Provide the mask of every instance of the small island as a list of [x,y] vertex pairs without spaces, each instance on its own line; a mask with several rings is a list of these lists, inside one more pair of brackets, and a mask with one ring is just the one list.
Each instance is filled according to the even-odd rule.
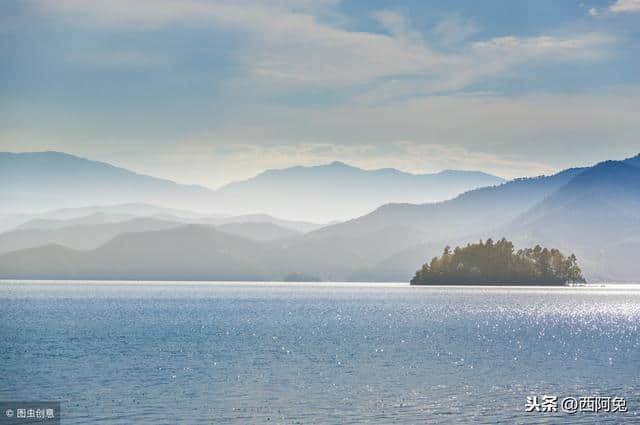
[[434,257],[429,263],[425,263],[410,281],[411,285],[536,285],[555,286],[586,282],[578,265],[576,257],[572,254],[566,258],[558,249],[548,249],[537,245],[532,248],[521,249],[514,253],[514,244],[504,238],[497,242],[490,239],[474,244],[469,244],[465,247],[457,247],[452,251],[449,246],[445,247],[443,253],[440,257]]

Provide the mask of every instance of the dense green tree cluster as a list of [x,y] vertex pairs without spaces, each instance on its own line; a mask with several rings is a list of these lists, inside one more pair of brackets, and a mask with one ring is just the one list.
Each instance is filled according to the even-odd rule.
[[515,252],[513,243],[503,238],[496,243],[491,239],[475,244],[468,244],[465,248],[457,247],[452,251],[448,245],[440,257],[434,257],[430,263],[425,263],[410,282],[414,285],[427,284],[529,284],[552,285],[571,283],[584,283],[585,281],[574,254],[566,258],[558,249],[548,249],[537,245],[533,248],[522,249]]

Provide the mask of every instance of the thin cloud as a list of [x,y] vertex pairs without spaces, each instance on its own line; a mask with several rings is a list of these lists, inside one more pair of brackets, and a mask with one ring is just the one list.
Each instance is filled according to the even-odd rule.
[[433,28],[431,32],[440,43],[446,46],[456,45],[466,40],[481,30],[471,19],[465,18],[459,15],[451,15],[441,21]]
[[611,43],[616,39],[606,34],[592,32],[564,38],[548,36],[542,36],[522,38],[512,36],[498,37],[485,41],[473,43],[472,47],[474,51],[483,52],[487,54],[511,57],[516,53],[521,60],[526,60],[534,57],[567,60],[575,60],[596,58],[605,53],[601,48]]
[[614,13],[636,12],[640,12],[640,0],[618,0],[610,6],[608,10]]
[[[461,45],[456,51],[446,53],[438,51],[429,45],[422,34],[411,27],[410,19],[395,11],[384,10],[375,12],[374,17],[388,30],[387,34],[349,30],[331,23],[324,17],[337,12],[330,10],[335,2],[297,2],[284,0],[265,2],[250,0],[241,1],[155,0],[139,0],[133,3],[122,0],[99,0],[88,2],[81,0],[44,0],[37,3],[82,25],[153,30],[187,20],[191,22],[214,23],[220,27],[250,35],[249,39],[237,52],[235,57],[247,70],[254,84],[273,87],[284,92],[302,90],[310,87],[339,89],[348,86],[376,89],[390,78],[410,78],[420,81],[421,93],[434,93],[445,90],[460,90],[482,79],[497,76],[529,61],[561,61],[594,60],[605,56],[607,46],[616,41],[605,34],[591,33],[563,37],[543,36],[525,38],[506,36]],[[478,30],[472,24],[458,17],[449,17],[435,27],[434,32],[446,43],[460,43]]]
[[[229,112],[234,118],[207,129],[176,139],[172,134],[163,138],[141,139],[136,134],[116,136],[101,129],[85,129],[81,118],[71,128],[52,131],[52,127],[5,131],[0,138],[4,150],[66,150],[88,157],[105,160],[148,174],[161,176],[185,183],[197,183],[212,187],[249,177],[269,168],[328,163],[337,159],[365,168],[392,167],[415,173],[432,172],[444,169],[477,169],[507,178],[548,173],[579,164],[595,163],[605,158],[621,158],[637,154],[637,137],[640,127],[636,111],[640,109],[640,88],[625,86],[606,94],[580,95],[555,94],[506,97],[478,94],[430,97],[377,106],[350,105],[316,109],[266,105],[244,105]],[[63,117],[64,111],[50,112],[55,117]]]

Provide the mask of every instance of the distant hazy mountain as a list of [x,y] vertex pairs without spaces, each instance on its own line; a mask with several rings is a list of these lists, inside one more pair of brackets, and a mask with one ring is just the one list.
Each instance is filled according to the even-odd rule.
[[446,200],[470,189],[502,183],[504,179],[481,172],[448,170],[433,174],[410,174],[393,169],[363,170],[338,161],[327,165],[307,167],[298,166],[280,170],[269,170],[245,181],[228,184],[217,191],[219,202],[235,212],[263,211],[279,217],[290,217],[294,214],[312,221],[344,220],[362,215],[381,205],[391,202],[417,202],[422,203]]
[[101,162],[89,160],[58,152],[10,153],[0,153],[0,212],[26,212],[43,211],[52,209],[134,202],[156,204],[169,207],[211,211],[216,206],[212,197],[212,191],[200,186],[181,185],[168,180],[137,174],[130,171]]
[[302,233],[294,230],[271,223],[265,222],[233,222],[231,223],[223,224],[216,227],[217,230],[245,238],[251,240],[263,242],[287,239],[302,235]]
[[534,206],[580,173],[583,169],[570,169],[552,176],[513,180],[498,186],[477,189],[463,194],[452,200],[438,203],[417,205],[411,204],[387,204],[362,217],[335,225],[322,228],[294,241],[287,246],[285,256],[292,264],[299,264],[302,269],[314,275],[336,280],[393,280],[408,281],[420,264],[440,251],[445,244],[454,241],[465,241],[468,236],[499,228]]
[[198,213],[193,211],[164,208],[152,205],[131,203],[114,205],[58,209],[36,214],[12,214],[0,216],[0,232],[21,229],[57,229],[82,224],[99,224],[123,222],[135,218],[150,218],[179,223],[218,225],[230,223],[251,223],[268,224],[290,230],[296,233],[304,233],[321,228],[323,224],[281,219],[264,214],[257,214],[233,216],[213,215]]
[[[109,216],[150,217],[159,217],[163,216],[178,217],[185,219],[196,219],[206,217],[212,217],[210,213],[200,213],[184,209],[176,209],[158,206],[146,203],[134,202],[136,203],[108,204],[104,204],[92,205],[83,207],[67,208],[52,210],[48,210],[38,215],[39,218],[43,218],[59,220],[82,219],[80,218],[101,214]],[[213,215],[213,217],[223,217],[222,215]]]
[[478,229],[497,228],[513,219],[538,203],[568,182],[584,170],[576,168],[563,171],[551,176],[517,179],[497,186],[481,188],[467,192],[449,201],[427,204],[387,204],[364,216],[336,225],[326,227],[315,232],[310,236],[324,238],[332,236],[351,237],[378,231],[387,227],[400,225],[417,229],[426,234],[431,241],[476,233]]
[[[588,280],[601,281],[637,282],[640,275],[640,263],[636,260],[640,251],[640,167],[640,155],[624,161],[607,161],[585,169],[569,170],[570,179],[566,180],[567,171],[556,175],[566,182],[542,198],[537,197],[536,202],[524,211],[515,209],[507,214],[499,215],[497,220],[485,215],[482,208],[472,210],[488,221],[484,226],[476,221],[471,229],[461,224],[466,233],[458,232],[459,227],[450,223],[445,226],[449,231],[446,235],[435,233],[435,237],[396,253],[376,265],[357,273],[358,279],[373,275],[399,279],[412,267],[440,253],[444,244],[457,245],[475,241],[479,238],[498,238],[503,236],[513,240],[518,246],[529,246],[535,244],[557,247],[563,251],[575,253]],[[460,218],[459,223],[469,223],[470,217]],[[472,192],[461,197],[471,196]],[[523,194],[531,193],[527,189]]]
[[431,204],[388,204],[360,218],[319,229],[303,235],[270,241],[257,242],[206,227],[189,226],[172,229],[121,235],[97,249],[84,253],[55,246],[13,252],[0,256],[0,277],[84,278],[279,279],[292,274],[315,276],[327,280],[394,280],[407,281],[421,264],[440,252],[445,244],[462,244],[486,237],[505,237],[521,245],[540,244],[561,249],[567,253],[575,252],[588,280],[636,281],[640,275],[640,263],[637,259],[640,247],[640,156],[623,161],[607,161],[591,167],[571,169],[550,176],[516,180],[496,186],[472,190],[449,201]]
[[[425,205],[387,204],[362,217],[315,231],[293,241],[287,248],[285,257],[292,263],[301,265],[302,270],[326,278],[353,280],[408,280],[421,264],[440,253],[445,244],[458,245],[489,237],[498,238],[504,236],[524,246],[538,243],[559,248],[566,252],[576,252],[588,280],[636,281],[640,275],[640,263],[636,260],[640,251],[640,155],[623,161],[608,161],[592,167],[569,169],[551,176],[515,180],[495,187],[480,188],[463,194],[450,201]],[[312,259],[323,258],[321,263]]]
[[140,232],[165,229],[181,225],[181,223],[172,222],[149,218],[137,218],[115,223],[91,223],[86,220],[70,221],[79,224],[59,225],[66,221],[57,221],[58,227],[30,228],[21,228],[0,234],[0,253],[36,247],[45,245],[56,244],[71,248],[83,250],[95,248],[105,243],[120,234],[130,232]]
[[0,153],[0,213],[42,211],[51,209],[127,203],[146,203],[166,207],[233,215],[262,213],[289,219],[322,222],[347,219],[362,215],[383,204],[391,202],[430,202],[448,199],[470,189],[501,183],[504,179],[475,171],[445,171],[434,174],[415,175],[392,169],[364,170],[338,162],[314,167],[294,167],[281,170],[269,170],[245,181],[233,183],[214,191],[201,186],[182,185],[171,181],[139,174],[101,162],[93,161],[58,152],[39,152],[35,153]]
[[[317,276],[328,280],[399,279],[408,280],[417,266],[413,263],[409,265],[389,263],[389,257],[420,246],[429,241],[441,241],[504,225],[533,206],[581,172],[578,168],[549,177],[516,180],[496,187],[478,189],[464,194],[451,201],[434,204],[415,205],[407,204],[392,204],[384,206],[365,216],[343,223],[319,229],[303,236],[271,243],[267,253],[262,253],[253,266],[258,269],[272,273],[263,278],[281,277],[290,273],[299,273]],[[35,255],[33,251],[21,251],[7,261],[12,264],[31,264],[30,256]],[[58,258],[65,252],[64,261],[74,261],[69,252],[50,246],[51,254],[47,250],[44,258]],[[72,269],[76,274],[83,270],[88,273],[88,265]],[[3,269],[3,261],[10,257],[0,257],[0,273]],[[185,245],[184,255],[190,255],[192,249]],[[148,236],[155,240],[158,234],[152,231]],[[253,242],[243,237],[246,246],[251,246]],[[226,269],[221,269],[221,275],[227,275]],[[145,234],[137,235],[142,241]],[[98,256],[100,251],[96,250],[93,256]],[[378,265],[388,263],[385,268]],[[40,271],[47,266],[41,264]],[[154,252],[162,248],[154,247]],[[397,260],[404,261],[401,255]],[[397,274],[388,272],[393,269]],[[254,246],[253,251],[260,250]]]
[[0,256],[0,276],[8,278],[103,279],[168,280],[256,280],[271,276],[269,270],[259,265],[266,250],[261,244],[218,231],[209,226],[187,225],[165,230],[121,234],[99,248],[88,251],[75,250],[58,245],[50,245],[13,252]]
[[22,230],[29,229],[38,229],[47,230],[58,229],[71,226],[113,223],[123,222],[133,218],[136,216],[123,214],[107,214],[99,212],[86,216],[76,218],[64,219],[33,218],[15,227]]
[[271,224],[275,226],[291,230],[297,233],[306,233],[323,227],[325,225],[303,221],[293,220],[286,220],[278,218],[265,214],[249,214],[247,215],[241,215],[225,217],[216,217],[205,220],[201,220],[198,222],[212,224],[217,226],[236,223],[239,224],[245,223]]
[[640,168],[634,164],[640,165],[639,156],[623,162],[611,161],[604,162],[586,170],[550,196],[507,226],[503,231],[513,235],[523,244],[533,241],[551,244],[565,250],[575,252],[592,277],[601,280],[637,281],[640,274],[640,265],[638,261],[640,254]]
[[[11,231],[0,233],[0,254],[4,253],[47,245],[58,245],[79,250],[88,250],[93,249],[124,233],[162,230],[186,225],[184,221],[172,221],[147,217],[134,218],[116,222],[103,222],[91,220],[95,215],[81,218],[66,220],[52,220],[51,223],[44,220],[44,224],[40,222],[29,222]],[[231,222],[216,226],[216,229],[227,234],[239,236],[252,241],[264,242],[289,239],[303,235],[304,233],[269,222]],[[213,227],[212,223],[202,225]],[[299,225],[296,221],[293,226]]]
[[124,221],[138,217],[150,217],[174,221],[211,217],[205,214],[200,214],[185,210],[177,210],[139,203],[130,203],[126,204],[104,205],[48,210],[38,213],[18,213],[0,214],[0,232],[4,232],[9,230],[34,228],[47,229],[66,227],[77,224],[99,224]]
[[127,204],[102,205],[48,210],[37,213],[18,213],[0,214],[0,232],[21,228],[58,228],[78,224],[96,224],[125,221],[137,217],[149,217],[181,222],[190,220],[222,218],[224,216],[198,213],[182,209],[171,209],[143,203],[125,203]]

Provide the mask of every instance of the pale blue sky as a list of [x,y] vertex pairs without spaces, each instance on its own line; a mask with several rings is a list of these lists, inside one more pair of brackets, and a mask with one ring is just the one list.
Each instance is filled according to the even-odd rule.
[[1,3],[0,144],[4,151],[58,150],[107,161],[142,172],[212,187],[274,167],[342,161],[367,168],[394,167],[413,172],[429,172],[447,168],[478,169],[507,177],[547,173],[565,167],[632,155],[640,151],[640,0],[581,1],[457,1],[221,0],[6,0]]

